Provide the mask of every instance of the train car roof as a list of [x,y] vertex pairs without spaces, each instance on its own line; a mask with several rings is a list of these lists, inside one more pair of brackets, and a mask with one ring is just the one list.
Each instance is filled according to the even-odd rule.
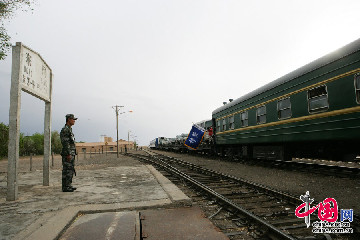
[[210,119],[205,119],[207,120],[204,120],[194,123],[197,124],[208,122],[212,120]]
[[360,50],[360,39],[358,39],[332,52],[293,71],[265,85],[239,98],[238,98],[231,102],[216,109],[212,113],[213,115],[218,113],[226,109],[242,102],[248,99],[256,96],[267,91],[292,80],[300,76],[315,70],[337,60],[353,53]]

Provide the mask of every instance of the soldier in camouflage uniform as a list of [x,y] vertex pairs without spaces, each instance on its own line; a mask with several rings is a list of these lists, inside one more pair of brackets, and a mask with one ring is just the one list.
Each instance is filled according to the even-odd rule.
[[62,153],[61,151],[63,168],[62,171],[62,192],[72,192],[77,189],[71,186],[74,173],[76,174],[74,166],[75,162],[75,157],[76,153],[75,142],[74,134],[72,132],[72,127],[75,123],[76,119],[73,114],[66,114],[66,122],[65,126],[61,129],[60,135],[62,146]]

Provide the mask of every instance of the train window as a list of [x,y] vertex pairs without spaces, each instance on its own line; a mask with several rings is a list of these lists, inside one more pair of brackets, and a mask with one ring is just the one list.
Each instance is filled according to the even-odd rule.
[[328,99],[327,90],[325,85],[310,89],[312,90],[308,90],[308,99],[309,113],[314,113],[324,111],[328,109],[329,107]]
[[220,132],[221,130],[221,122],[219,119],[217,122],[217,132]]
[[234,115],[230,117],[229,118],[229,129],[234,129],[235,128],[234,119]]
[[355,75],[355,84],[356,96],[356,100],[359,105],[360,103],[360,73],[359,73]]
[[226,129],[226,119],[223,119],[222,126],[222,131],[225,131]]
[[278,119],[285,119],[290,118],[292,114],[291,109],[291,105],[290,98],[286,98],[278,101],[277,105],[278,113]]
[[262,107],[257,108],[256,115],[257,120],[257,124],[262,124],[266,122],[266,107],[264,106],[260,106]]
[[241,126],[243,127],[247,127],[248,125],[248,111],[244,111],[246,112],[242,112],[240,115],[241,121]]

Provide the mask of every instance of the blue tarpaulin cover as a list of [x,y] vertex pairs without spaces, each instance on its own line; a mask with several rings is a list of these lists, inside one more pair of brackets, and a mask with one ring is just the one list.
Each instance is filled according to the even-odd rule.
[[196,150],[200,144],[202,140],[205,133],[205,129],[202,128],[196,125],[193,125],[191,130],[185,142],[184,141],[184,145],[192,149]]

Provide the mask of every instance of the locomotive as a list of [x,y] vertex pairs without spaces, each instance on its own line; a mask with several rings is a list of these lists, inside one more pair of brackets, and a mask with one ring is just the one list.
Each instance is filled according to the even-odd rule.
[[271,158],[289,160],[294,157],[319,158],[337,160],[352,160],[360,155],[360,39],[351,43],[257,89],[214,110],[211,119],[203,122],[206,129],[210,126],[213,131],[210,142],[211,146],[206,147],[206,152],[238,158]]

